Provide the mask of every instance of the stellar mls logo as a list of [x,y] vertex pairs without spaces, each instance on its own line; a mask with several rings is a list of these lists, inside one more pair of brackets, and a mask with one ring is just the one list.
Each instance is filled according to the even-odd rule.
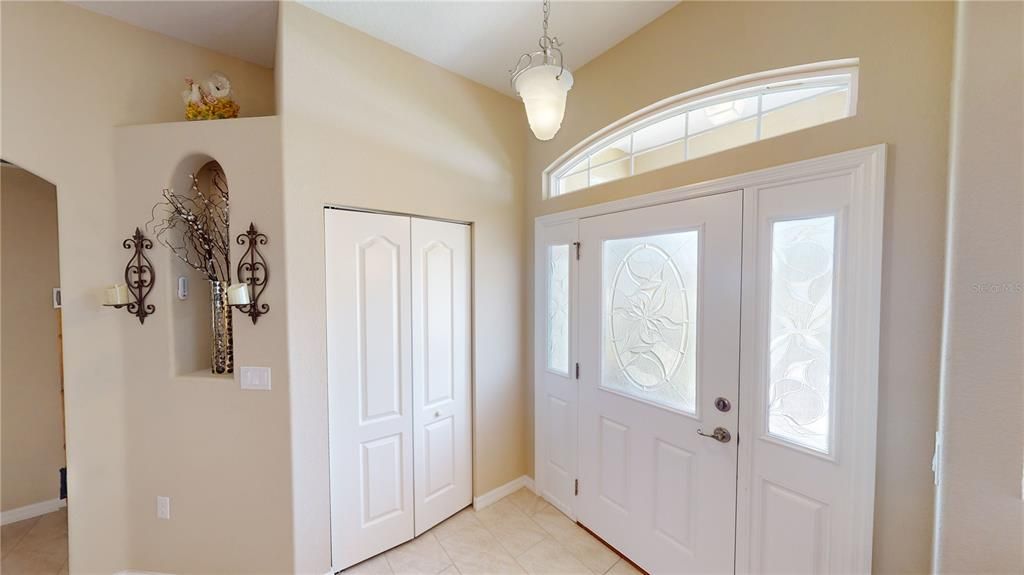
[[988,295],[995,295],[1004,294],[1015,295],[1024,294],[1024,282],[1005,282],[1001,283],[995,282],[987,282],[983,283],[977,283],[972,285],[972,292],[977,294]]

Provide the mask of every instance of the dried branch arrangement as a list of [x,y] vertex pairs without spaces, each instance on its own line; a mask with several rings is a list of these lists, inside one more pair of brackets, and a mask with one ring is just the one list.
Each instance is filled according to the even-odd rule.
[[225,176],[219,166],[214,165],[209,170],[210,184],[205,192],[200,185],[199,176],[203,171],[190,175],[191,187],[189,195],[177,194],[171,189],[164,189],[162,193],[164,200],[153,207],[151,220],[145,225],[160,243],[170,249],[177,258],[203,275],[211,281],[231,282],[229,254],[229,200]]

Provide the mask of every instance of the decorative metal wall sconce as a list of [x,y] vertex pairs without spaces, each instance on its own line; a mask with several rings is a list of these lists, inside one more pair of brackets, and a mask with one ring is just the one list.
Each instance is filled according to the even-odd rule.
[[[123,241],[123,247],[133,252],[132,256],[125,267],[124,276],[128,294],[133,301],[110,303],[104,305],[118,309],[126,308],[129,313],[139,318],[140,324],[144,324],[145,318],[155,313],[155,305],[146,303],[146,299],[152,290],[155,282],[155,273],[151,261],[145,254],[144,250],[153,249],[152,241],[144,236],[140,229],[136,228],[133,236]],[[117,294],[116,285],[114,289]],[[118,295],[114,297],[119,300]]]
[[251,294],[251,299],[250,303],[233,304],[231,305],[249,316],[255,325],[259,317],[268,313],[270,308],[268,304],[259,302],[269,280],[269,270],[264,257],[258,248],[267,244],[268,240],[266,235],[257,231],[253,223],[250,223],[248,230],[236,238],[237,244],[247,246],[237,268],[237,274],[238,281],[245,283]]

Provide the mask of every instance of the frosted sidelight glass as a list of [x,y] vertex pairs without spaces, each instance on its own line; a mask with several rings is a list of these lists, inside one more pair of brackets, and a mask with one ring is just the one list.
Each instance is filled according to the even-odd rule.
[[771,435],[825,453],[829,452],[831,427],[830,422],[832,391],[833,281],[834,270],[835,217],[829,216],[815,218],[774,222],[772,230],[769,367],[768,382],[768,430]]
[[699,233],[694,230],[653,236],[610,240],[603,243],[603,339],[604,354],[601,383],[604,388],[676,410],[695,413],[696,397],[696,343]]
[[568,375],[569,369],[569,245],[551,245],[548,251],[547,358],[547,367],[551,370]]

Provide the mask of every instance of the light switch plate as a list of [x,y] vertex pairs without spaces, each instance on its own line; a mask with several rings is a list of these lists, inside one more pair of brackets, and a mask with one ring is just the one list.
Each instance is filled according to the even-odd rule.
[[271,369],[267,367],[240,367],[240,385],[243,390],[263,390],[267,391],[271,390]]
[[170,497],[164,496],[157,496],[157,518],[159,519],[170,520]]

